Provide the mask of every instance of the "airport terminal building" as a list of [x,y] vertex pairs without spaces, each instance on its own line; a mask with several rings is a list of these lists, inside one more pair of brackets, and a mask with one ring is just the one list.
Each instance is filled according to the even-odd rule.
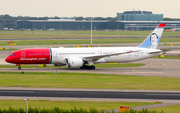
[[[180,21],[163,21],[163,14],[154,14],[150,11],[125,11],[122,13],[117,13],[117,20],[113,21],[95,20],[93,20],[93,29],[96,30],[104,30],[108,29],[115,30],[151,30],[155,28],[158,24],[163,23],[167,23],[165,29],[169,29],[180,28]],[[66,19],[50,19],[46,20],[0,20],[0,30],[4,30],[6,28],[11,28],[19,30],[65,30],[90,30],[91,28],[91,21],[89,20],[84,20]]]
[[122,21],[163,21],[163,14],[154,14],[150,11],[125,11],[122,13],[117,13],[117,20]]
[[[180,21],[95,21],[94,19],[93,24],[93,29],[96,30],[103,30],[107,29],[116,30],[151,30],[155,28],[158,24],[163,23],[167,23],[166,27],[164,28],[167,29],[180,28]],[[62,20],[57,21],[56,19],[56,21],[50,20],[52,21],[44,20],[25,20],[27,21],[22,20],[18,20],[17,23],[17,29],[21,30],[25,29],[36,30],[46,30],[50,29],[59,30],[90,30],[91,28],[91,21],[60,21]]]
[[[90,30],[91,28],[91,21],[81,21],[71,20],[65,21],[60,19],[58,20],[28,20],[26,21],[22,20],[18,20],[17,23],[18,24],[17,28],[20,29],[30,29],[34,30],[39,29],[45,30],[48,29],[65,30]],[[99,21],[94,20],[93,23],[93,29],[97,30],[110,29],[124,29],[124,24],[122,22],[118,21],[101,21],[97,20]]]

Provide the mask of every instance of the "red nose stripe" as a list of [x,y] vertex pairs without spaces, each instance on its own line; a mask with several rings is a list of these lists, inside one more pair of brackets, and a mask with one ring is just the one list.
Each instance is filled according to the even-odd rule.
[[50,60],[50,52],[49,48],[40,48],[36,49],[25,49],[16,51],[11,54],[16,54],[13,56],[9,56],[5,59],[6,61],[7,62],[17,64],[49,64]]
[[50,60],[50,52],[49,48],[42,48],[38,49],[30,49],[24,50],[25,54],[25,56],[24,58],[21,54],[20,62],[22,62],[22,64],[49,64]]

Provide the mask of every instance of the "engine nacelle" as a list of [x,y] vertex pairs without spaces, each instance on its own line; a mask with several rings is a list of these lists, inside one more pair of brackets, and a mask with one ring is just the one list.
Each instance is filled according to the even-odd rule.
[[69,57],[71,58],[67,58],[66,61],[66,66],[69,68],[78,67],[82,67],[84,62],[81,58]]

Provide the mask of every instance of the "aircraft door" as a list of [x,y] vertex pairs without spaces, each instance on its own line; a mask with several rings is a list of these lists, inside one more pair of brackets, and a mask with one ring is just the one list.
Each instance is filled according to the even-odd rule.
[[54,51],[54,55],[53,53],[54,58],[57,58],[57,51]]

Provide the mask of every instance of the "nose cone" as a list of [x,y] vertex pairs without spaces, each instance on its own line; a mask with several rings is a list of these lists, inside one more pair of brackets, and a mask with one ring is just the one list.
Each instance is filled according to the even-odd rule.
[[9,56],[5,59],[6,62],[11,63]]

